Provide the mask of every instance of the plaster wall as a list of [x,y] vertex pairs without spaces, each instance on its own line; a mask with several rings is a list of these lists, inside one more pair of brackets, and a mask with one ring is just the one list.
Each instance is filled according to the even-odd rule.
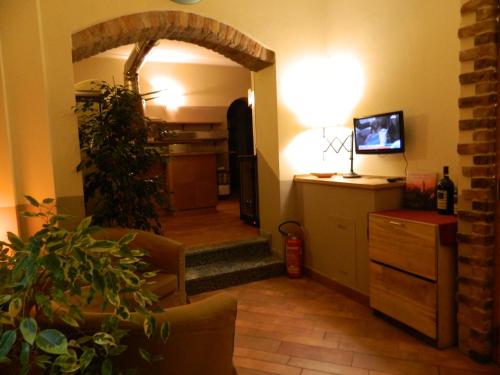
[[2,55],[2,48],[0,43],[0,173],[2,182],[0,185],[0,228],[3,230],[0,233],[0,240],[6,240],[5,231],[17,232],[17,217],[15,209],[16,203],[15,199],[14,180],[12,158],[12,151],[10,147],[8,121],[6,110],[6,99],[4,85],[5,84],[4,71],[1,57]]
[[[350,0],[327,1],[326,56],[333,56],[340,53],[348,53],[360,62],[364,75],[364,89],[360,100],[343,126],[352,130],[352,118],[403,109],[405,117],[407,172],[426,172],[441,173],[444,165],[450,166],[451,177],[456,183],[460,171],[457,152],[459,111],[457,101],[460,91],[458,78],[460,69],[458,60],[459,42],[457,36],[460,20],[460,3],[454,0],[435,1],[427,0],[378,0],[372,1]],[[345,234],[333,235],[336,225],[327,222],[330,215],[352,218],[360,207],[371,207],[367,202],[356,198],[356,188],[345,192],[341,200],[336,188],[322,188],[321,194],[312,195],[309,202],[299,194],[297,198],[297,214],[306,225],[306,233],[315,234],[306,241],[306,263],[312,270],[363,293],[368,294],[366,229],[351,245],[341,246],[342,250],[349,249],[348,257],[335,252],[335,247],[348,241]],[[404,176],[406,172],[405,158],[400,154],[388,155],[354,155],[354,171],[360,174],[395,176]],[[335,266],[325,266],[325,259],[339,263],[344,262],[353,256],[351,275],[357,275],[357,282],[334,275]],[[343,151],[333,156],[330,150],[330,167],[334,171],[347,171],[348,152]],[[366,212],[354,218],[353,225],[358,230],[366,225]],[[315,147],[305,147],[303,155],[316,153]],[[316,133],[316,138],[310,136],[310,143],[320,144],[320,135]],[[373,211],[384,206],[372,206]],[[340,129],[332,129],[345,136]],[[386,204],[395,200],[384,199]],[[298,137],[307,131],[297,132]],[[316,162],[311,158],[311,167]]]
[[[434,1],[430,0],[377,0],[373,1],[351,0],[337,0],[327,2],[328,25],[327,31],[327,54],[331,55],[339,51],[348,51],[359,58],[365,73],[365,89],[361,100],[352,113],[353,117],[359,117],[396,110],[403,110],[405,117],[405,132],[407,143],[408,172],[431,172],[442,173],[443,165],[449,165],[452,179],[456,182],[459,174],[456,147],[458,140],[458,120],[459,112],[457,104],[460,89],[458,79],[460,68],[458,59],[459,43],[457,33],[460,23],[460,2],[455,0]],[[405,160],[400,154],[383,156],[371,155],[355,155],[355,169],[358,173],[381,175],[405,175]],[[352,121],[345,125],[352,128]]]
[[[44,94],[44,64],[42,50],[38,40],[40,36],[39,23],[36,4],[32,2],[24,5],[20,2],[12,2],[8,4],[3,2],[0,6],[0,29],[3,84],[2,88],[3,98],[2,123],[6,125],[1,135],[3,144],[8,147],[3,151],[6,164],[6,175],[11,171],[9,165],[13,166],[17,188],[17,203],[23,202],[23,194],[43,196],[53,196],[54,192],[53,174],[50,133],[46,98]],[[8,153],[10,147],[13,151],[11,165]],[[11,186],[7,195],[11,195],[15,187]]]
[[166,64],[150,62],[145,64],[141,70],[142,79],[140,81],[141,87],[145,90],[154,90],[153,80],[156,76],[172,78],[184,89],[184,96],[186,101],[184,105],[189,106],[223,106],[228,107],[234,100],[242,97],[246,97],[251,86],[251,75],[249,70],[241,67],[212,66],[206,65],[180,64]]
[[[170,79],[183,88],[185,102],[182,106],[215,106],[228,107],[236,99],[247,96],[247,91],[251,86],[250,71],[241,67],[205,65],[201,64],[189,64],[146,62],[139,72],[140,93],[155,91],[154,80],[160,78]],[[82,60],[74,64],[74,79],[75,83],[85,80],[92,79],[104,80],[111,83],[123,84],[123,72],[125,60],[110,58],[100,58],[96,57]],[[154,105],[154,100],[147,103]]]

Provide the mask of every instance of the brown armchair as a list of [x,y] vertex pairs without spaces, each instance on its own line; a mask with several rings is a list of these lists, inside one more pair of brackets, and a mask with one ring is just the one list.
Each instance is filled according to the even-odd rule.
[[[148,340],[144,334],[142,324],[136,325],[128,323],[129,334],[123,342],[130,347],[120,358],[120,362],[129,367],[139,367],[139,374],[186,375],[212,374],[217,375],[235,375],[236,371],[232,361],[234,346],[235,324],[237,309],[237,300],[228,294],[222,293],[191,304],[186,304],[185,277],[185,257],[183,245],[167,238],[151,233],[133,229],[107,228],[95,238],[114,240],[118,240],[128,232],[138,233],[130,246],[147,250],[150,256],[147,260],[153,267],[162,271],[156,276],[155,284],[147,287],[160,297],[159,305],[168,308],[162,313],[156,314],[158,328],[165,319],[170,323],[170,336],[166,343],[162,342],[158,335]],[[91,309],[85,312],[85,329],[91,331],[97,330],[106,312]],[[161,354],[164,360],[149,364],[138,356],[137,346],[143,348],[154,354]]]
[[156,234],[135,229],[115,228],[106,228],[94,237],[101,239],[112,240],[117,241],[126,234],[132,232],[137,235],[130,245],[133,248],[140,248],[145,250],[150,254],[146,259],[151,265],[153,269],[160,269],[159,275],[149,280],[155,282],[147,287],[158,296],[162,307],[167,307],[179,305],[186,303],[185,275],[185,260],[184,245],[162,236]]

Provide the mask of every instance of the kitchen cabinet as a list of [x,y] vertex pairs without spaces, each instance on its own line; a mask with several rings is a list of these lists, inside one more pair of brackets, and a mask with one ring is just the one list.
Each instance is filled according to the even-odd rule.
[[456,253],[455,248],[456,218],[452,216],[444,216],[428,211],[402,210],[393,210],[370,213],[369,218],[370,293],[370,306],[375,309],[411,327],[436,341],[437,347],[448,347],[456,342],[456,309],[455,305]]

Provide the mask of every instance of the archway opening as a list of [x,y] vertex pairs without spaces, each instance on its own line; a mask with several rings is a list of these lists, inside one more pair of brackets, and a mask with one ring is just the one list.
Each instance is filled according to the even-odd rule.
[[[166,39],[186,42],[198,45],[219,53],[252,72],[258,71],[274,64],[274,53],[233,28],[212,19],[193,14],[176,11],[167,11],[163,12],[149,12],[130,15],[107,21],[78,32],[72,35],[73,45],[73,61],[77,62],[102,52],[122,45],[150,40]],[[178,125],[184,130],[184,126],[179,121]]]

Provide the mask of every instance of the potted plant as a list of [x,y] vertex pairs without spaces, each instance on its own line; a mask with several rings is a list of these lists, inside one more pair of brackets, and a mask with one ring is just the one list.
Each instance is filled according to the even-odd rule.
[[[65,217],[56,213],[53,199],[44,199],[41,203],[31,197],[26,197],[36,210],[24,213],[24,216],[44,219],[42,228],[26,241],[9,232],[7,242],[0,242],[0,374],[45,374],[128,374],[130,370],[120,369],[117,359],[127,348],[121,341],[128,332],[120,328],[123,322],[131,322],[132,312],[137,312],[141,318],[145,334],[148,338],[158,330],[163,341],[167,340],[169,329],[167,322],[157,329],[152,307],[157,297],[143,288],[148,279],[157,273],[148,269],[143,257],[147,254],[142,249],[132,249],[128,246],[134,238],[134,234],[129,234],[117,241],[97,240],[92,237],[100,228],[91,225],[91,217],[86,218],[73,230],[67,230],[57,225]],[[85,308],[95,305],[111,313],[105,314],[100,328],[92,332],[85,330]],[[139,348],[141,357],[150,361],[155,356]]]
[[147,139],[146,119],[141,108],[142,100],[140,95],[120,85],[111,86],[104,82],[96,83],[97,95],[81,102],[74,108],[79,120],[79,135],[82,160],[77,167],[77,171],[82,171],[84,179],[84,195],[87,211],[93,215],[93,223],[99,225],[154,230],[157,234],[162,230],[156,207],[164,205],[162,180],[161,173],[155,173],[153,169],[164,162],[155,148],[148,146]]

